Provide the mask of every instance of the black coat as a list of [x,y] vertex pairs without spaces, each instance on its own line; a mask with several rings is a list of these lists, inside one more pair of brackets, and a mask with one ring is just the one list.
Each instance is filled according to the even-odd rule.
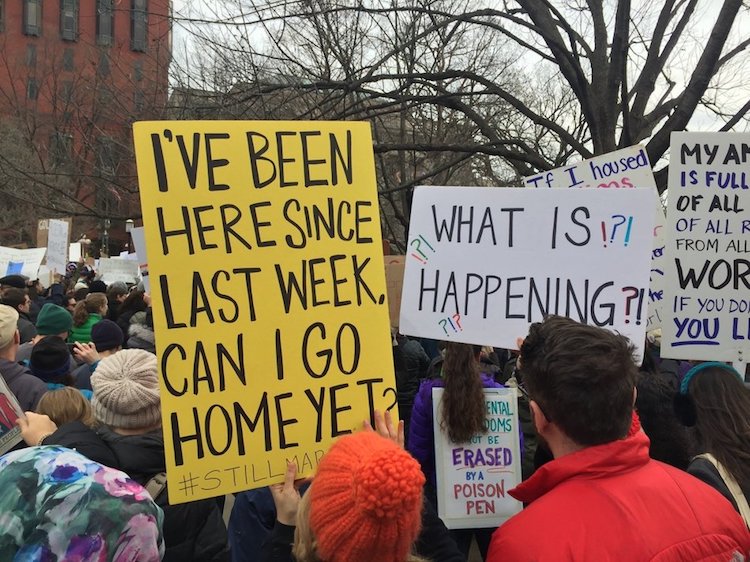
[[[165,516],[163,530],[166,547],[164,562],[207,562],[230,561],[227,531],[217,502],[213,500],[199,500],[182,504],[170,505],[167,489],[154,500],[163,508]],[[112,450],[118,459],[118,467],[144,486],[154,475],[165,471],[164,443],[161,430],[143,435],[125,436],[117,434],[103,426],[98,433]]]
[[[688,473],[703,481],[715,489],[725,497],[731,503],[735,510],[739,512],[739,509],[729,489],[720,475],[716,467],[709,461],[703,458],[695,458],[690,463],[687,469]],[[750,489],[742,489],[744,497],[750,502]]]

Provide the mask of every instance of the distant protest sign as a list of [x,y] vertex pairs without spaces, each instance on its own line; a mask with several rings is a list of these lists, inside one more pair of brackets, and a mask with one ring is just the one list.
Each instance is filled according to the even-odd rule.
[[469,443],[458,444],[451,442],[441,428],[440,401],[444,393],[443,388],[433,388],[433,404],[438,510],[438,514],[449,529],[497,527],[522,510],[522,504],[506,493],[522,481],[520,442],[516,390],[509,388],[484,389],[487,410],[486,433],[473,436]]
[[664,283],[664,251],[665,241],[664,234],[665,216],[645,147],[637,145],[588,159],[524,178],[525,185],[535,187],[620,189],[625,188],[651,188],[655,215],[653,237],[652,258],[646,328],[646,332],[661,327]]
[[398,325],[401,301],[401,293],[402,289],[405,264],[405,256],[401,255],[385,255],[385,271],[391,326],[397,329]]
[[68,260],[70,231],[70,222],[62,220],[50,219],[48,223],[46,264],[50,271],[57,273],[64,274]]
[[162,411],[171,501],[183,502],[282,482],[288,461],[297,463],[301,475],[311,475],[333,439],[358,427],[378,409],[385,410],[397,405],[370,124],[351,122],[136,122],[134,132],[162,388]]
[[142,281],[145,292],[150,294],[150,281],[148,269],[148,263],[145,240],[145,233],[143,227],[135,227],[130,232],[134,247],[138,263],[141,280]]
[[26,276],[30,279],[36,279],[38,275],[38,271],[46,253],[46,248],[19,249],[0,246],[0,276],[13,275],[13,274]]
[[138,282],[139,276],[139,269],[137,260],[120,257],[114,258],[100,258],[98,264],[97,270],[101,280],[108,284],[120,281],[129,284],[134,284]]
[[665,299],[668,317],[663,326],[661,354],[665,357],[680,359],[715,360],[746,362],[750,351],[750,134],[718,133],[681,133],[672,133],[670,150],[668,219],[666,255],[667,259]]
[[620,332],[628,337],[641,353],[644,343],[654,210],[652,196],[649,190],[544,190],[459,187],[419,187],[414,190],[399,329],[403,334],[515,349],[517,338],[526,334],[530,323],[542,320],[549,313]]

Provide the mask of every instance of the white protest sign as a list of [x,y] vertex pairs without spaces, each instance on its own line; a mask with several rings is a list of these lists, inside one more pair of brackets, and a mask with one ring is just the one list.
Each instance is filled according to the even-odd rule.
[[664,283],[664,251],[665,241],[664,234],[665,216],[652,171],[645,149],[642,145],[637,145],[585,160],[524,178],[525,185],[534,187],[576,188],[601,188],[608,189],[631,188],[651,188],[655,215],[653,235],[652,259],[646,332],[661,327]]
[[80,242],[77,242],[69,244],[69,260],[72,262],[76,262],[80,260],[82,256],[82,246]]
[[419,187],[414,190],[399,327],[403,334],[514,349],[517,337],[525,335],[531,322],[541,321],[548,313],[568,316],[574,320],[620,332],[631,339],[641,356],[644,345],[654,210],[650,190],[561,190],[502,189],[467,187]]
[[46,253],[46,248],[18,249],[0,246],[0,277],[15,274],[26,276],[30,279],[36,279],[38,275],[38,271]]
[[506,493],[522,481],[519,427],[516,390],[511,388],[484,389],[487,409],[486,433],[474,436],[468,443],[454,444],[440,428],[440,402],[444,393],[444,388],[433,388],[433,403],[438,513],[448,529],[497,527],[522,510],[522,504]]
[[150,283],[148,269],[148,264],[145,240],[145,233],[143,227],[132,228],[130,233],[134,246],[142,282],[146,293],[150,293]]
[[68,261],[69,241],[69,222],[61,220],[50,219],[48,223],[48,232],[46,264],[50,271],[58,273],[64,273]]
[[120,258],[100,258],[97,269],[100,275],[101,280],[108,284],[118,281],[122,281],[126,283],[133,284],[138,282],[138,278],[139,270],[137,261]]
[[672,133],[670,153],[668,225],[667,230],[665,290],[666,318],[663,326],[661,355],[668,358],[742,362],[747,360],[750,349],[750,133]]

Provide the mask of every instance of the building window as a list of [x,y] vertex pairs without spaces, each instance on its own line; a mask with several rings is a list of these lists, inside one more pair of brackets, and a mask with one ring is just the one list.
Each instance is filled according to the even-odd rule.
[[72,157],[73,138],[71,134],[59,132],[55,132],[50,136],[49,149],[49,153],[50,163],[54,166],[61,166],[71,161]]
[[113,41],[113,19],[114,15],[112,3],[112,0],[96,0],[96,5],[97,9],[96,16],[96,40],[98,45],[111,45]]
[[101,51],[99,56],[99,60],[97,70],[100,76],[104,77],[108,77],[110,74],[110,61],[107,52]]
[[0,0],[0,32],[4,31],[5,29],[5,4],[4,0]]
[[115,175],[117,167],[117,148],[114,139],[107,137],[100,137],[96,145],[96,170],[98,174],[104,177],[111,177]]
[[60,29],[61,35],[64,40],[74,41],[77,40],[78,26],[78,0],[60,0]]
[[31,100],[36,100],[38,97],[38,84],[36,78],[30,77],[27,82],[27,98]]
[[147,0],[131,0],[131,50],[142,52],[146,52],[147,42]]
[[36,45],[34,44],[28,44],[26,51],[26,66],[33,69],[36,65],[37,56]]
[[65,81],[61,84],[63,85],[62,94],[62,98],[64,103],[68,104],[73,101],[73,90],[74,90],[72,81]]
[[137,88],[134,92],[134,109],[137,114],[143,112],[145,105],[145,99],[144,92]]
[[41,36],[42,10],[41,0],[23,0],[23,30],[24,34],[34,36]]
[[66,71],[74,71],[74,50],[71,48],[65,48],[63,52],[63,69]]
[[135,81],[139,82],[143,80],[143,61],[139,60],[137,60],[134,64],[134,72],[133,76]]

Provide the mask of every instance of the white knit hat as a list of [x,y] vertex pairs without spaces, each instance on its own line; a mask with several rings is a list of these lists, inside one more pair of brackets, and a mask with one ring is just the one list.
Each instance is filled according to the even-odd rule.
[[17,324],[19,316],[18,312],[13,308],[6,305],[0,304],[0,349],[2,349],[9,345],[13,340],[14,335],[17,330]]
[[135,429],[153,427],[161,420],[160,407],[160,397],[157,370],[157,360],[155,355],[140,349],[125,349],[101,360],[91,378],[93,393],[91,404],[96,418],[99,422],[117,428],[128,428]]

